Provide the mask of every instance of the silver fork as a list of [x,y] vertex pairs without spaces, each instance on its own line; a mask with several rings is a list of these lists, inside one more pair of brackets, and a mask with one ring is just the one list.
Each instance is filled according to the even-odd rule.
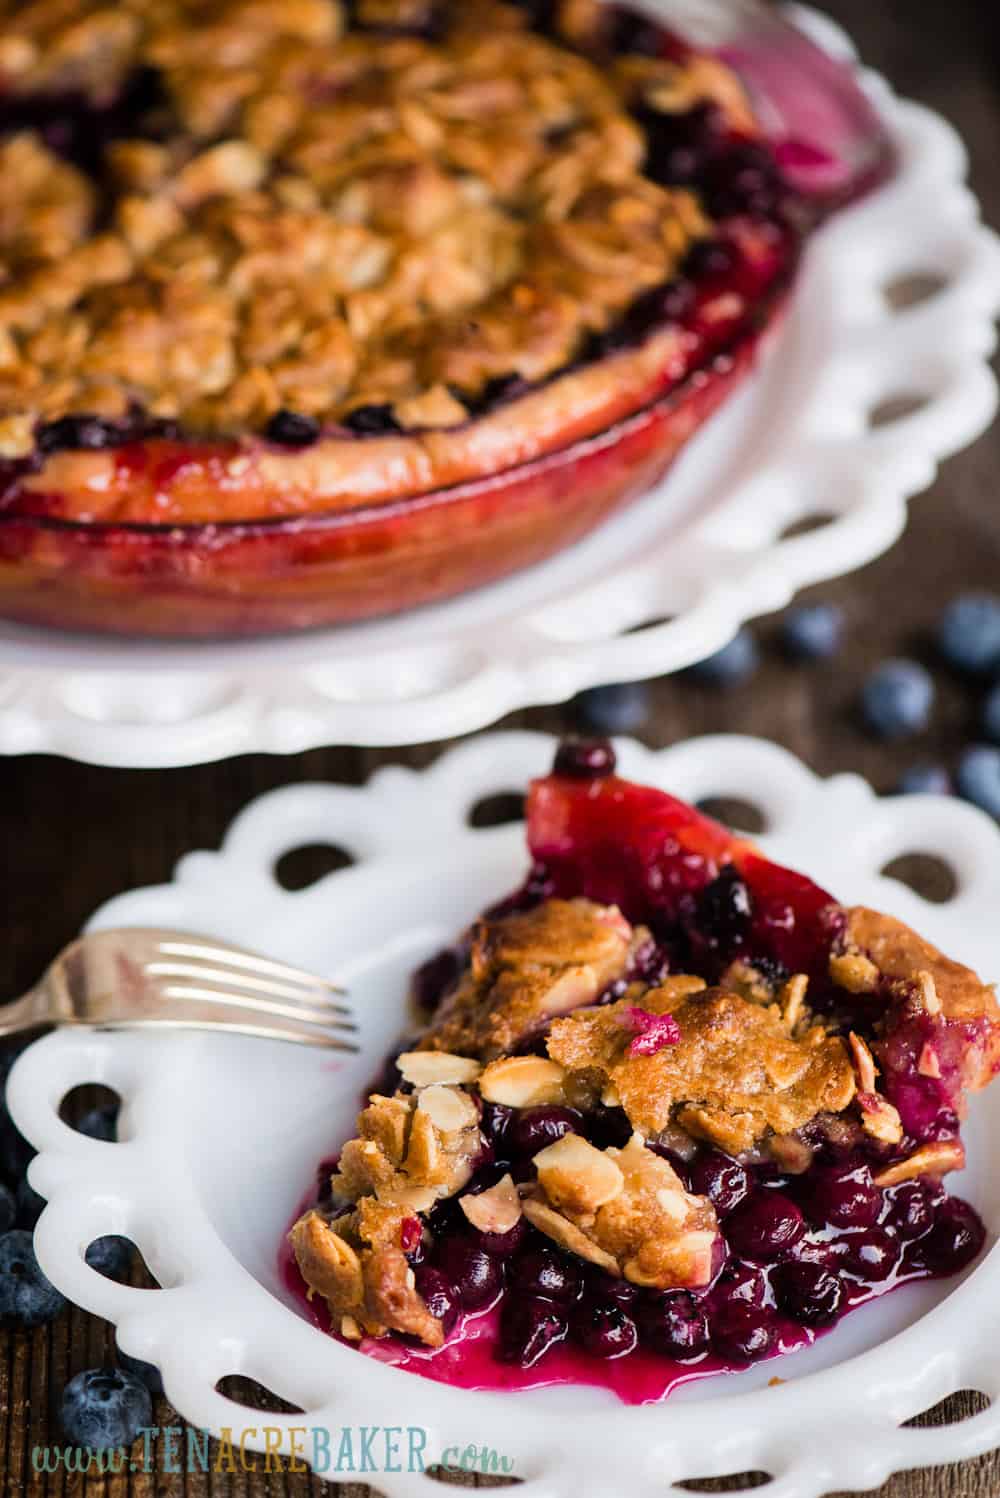
[[86,1025],[101,1028],[185,1028],[239,1033],[344,1051],[358,1051],[348,1037],[357,1030],[349,1006],[339,1001],[344,991],[324,978],[229,944],[175,931],[140,928],[100,931],[84,935],[63,949],[31,992],[0,1010],[0,1037],[41,1026]]

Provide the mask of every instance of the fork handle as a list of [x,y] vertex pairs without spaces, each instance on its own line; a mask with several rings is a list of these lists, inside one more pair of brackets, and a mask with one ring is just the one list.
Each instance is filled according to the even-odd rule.
[[50,1022],[53,1018],[50,1012],[45,987],[40,983],[21,998],[0,1007],[0,1038],[37,1028]]

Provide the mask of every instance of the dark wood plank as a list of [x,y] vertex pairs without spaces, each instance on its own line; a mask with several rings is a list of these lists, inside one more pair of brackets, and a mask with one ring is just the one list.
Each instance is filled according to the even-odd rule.
[[[927,654],[927,634],[943,601],[967,586],[996,586],[1000,575],[1000,525],[997,515],[1000,428],[946,466],[932,493],[915,500],[908,534],[892,553],[866,570],[816,591],[844,605],[849,621],[849,645],[837,663],[814,670],[788,666],[773,648],[774,622],[760,626],[766,664],[752,683],[722,696],[669,679],[654,685],[654,711],[643,737],[655,746],[697,733],[739,729],[783,742],[823,774],[856,769],[886,790],[913,757],[953,760],[974,729],[976,706],[968,691],[938,672],[939,701],[932,732],[917,748],[875,746],[860,733],[853,711],[858,687],[870,664],[890,654]],[[398,753],[333,748],[285,760],[260,755],[191,770],[145,772],[107,771],[39,757],[0,763],[6,856],[4,942],[0,950],[0,984],[7,995],[21,991],[96,905],[122,889],[167,879],[176,860],[192,847],[215,847],[231,817],[254,795],[284,783],[326,778],[357,784],[382,763],[428,764],[441,746],[423,746]],[[0,1494],[12,1498],[308,1498],[318,1498],[326,1485],[305,1475],[164,1475],[162,1443],[151,1474],[127,1473],[118,1478],[32,1475],[31,1446],[61,1439],[53,1411],[67,1376],[112,1354],[110,1329],[74,1310],[51,1327],[29,1336],[0,1332]],[[923,99],[955,120],[970,147],[974,182],[993,221],[1000,221],[1000,177],[995,166],[1000,124],[1000,8],[968,0],[941,6],[926,0],[829,0],[826,7],[857,39],[867,60],[892,76],[901,91]],[[989,1498],[1000,1491],[1000,1454],[964,1466],[896,1476],[881,1491],[881,1498]],[[560,731],[572,723],[572,710],[561,708],[514,715],[508,723]],[[960,1418],[979,1406],[963,1394],[932,1415],[932,1421]],[[362,1498],[371,1490],[347,1484],[343,1498]],[[176,1421],[162,1401],[156,1415],[162,1426]]]

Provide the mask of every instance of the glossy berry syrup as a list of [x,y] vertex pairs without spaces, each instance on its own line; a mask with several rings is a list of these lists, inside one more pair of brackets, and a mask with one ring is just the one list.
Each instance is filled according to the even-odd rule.
[[[727,1247],[725,1261],[712,1287],[701,1292],[643,1290],[592,1270],[523,1223],[503,1239],[473,1232],[452,1200],[435,1210],[433,1239],[411,1255],[420,1292],[450,1329],[444,1346],[433,1351],[397,1335],[362,1341],[360,1350],[384,1363],[468,1390],[517,1390],[576,1383],[607,1389],[628,1405],[661,1401],[683,1383],[730,1371],[808,1346],[852,1310],[906,1283],[954,1274],[967,1266],[982,1248],[986,1234],[974,1209],[931,1182],[909,1182],[884,1190],[874,1185],[868,1164],[857,1156],[819,1166],[800,1178],[777,1175],[772,1167],[750,1168],[712,1150],[703,1150],[688,1167],[690,1184],[715,1202]],[[281,1278],[313,1325],[335,1336],[323,1301],[311,1300],[287,1244],[281,1254]],[[509,1168],[521,1180],[531,1173],[529,1154],[513,1155],[483,1168],[467,1189],[475,1192]],[[567,1110],[532,1109],[532,1115]]]

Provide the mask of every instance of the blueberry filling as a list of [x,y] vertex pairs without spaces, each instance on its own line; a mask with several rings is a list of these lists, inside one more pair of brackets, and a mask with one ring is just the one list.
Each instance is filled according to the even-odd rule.
[[393,414],[393,407],[389,404],[372,404],[358,407],[345,418],[344,425],[353,432],[359,435],[383,435],[403,430]]
[[319,438],[321,429],[320,422],[316,418],[289,410],[281,409],[270,418],[265,433],[266,439],[281,445],[295,447],[308,446]]

